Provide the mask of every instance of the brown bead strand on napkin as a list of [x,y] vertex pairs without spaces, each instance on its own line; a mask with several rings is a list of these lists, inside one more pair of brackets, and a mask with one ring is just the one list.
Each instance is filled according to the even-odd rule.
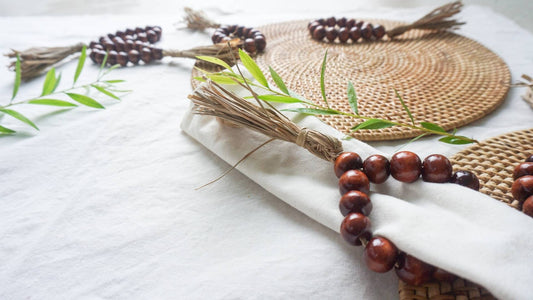
[[529,216],[533,217],[533,155],[530,155],[526,160],[515,167],[513,174],[513,178],[514,182],[512,186],[511,191],[513,198],[519,201],[521,206],[522,211]]
[[448,20],[446,19],[460,12],[463,4],[459,1],[441,6],[420,19],[408,25],[403,25],[387,30],[381,25],[373,25],[370,23],[353,19],[348,19],[344,17],[337,19],[334,16],[327,19],[319,19],[312,21],[308,24],[308,29],[312,38],[318,41],[326,41],[332,43],[337,40],[341,43],[346,43],[351,40],[352,44],[361,41],[381,40],[386,35],[391,39],[412,29],[420,29],[441,30],[452,29],[464,24],[455,20]]
[[390,161],[382,155],[371,155],[363,162],[360,156],[353,152],[343,152],[336,159],[334,165],[334,171],[339,180],[339,191],[342,196],[339,205],[340,212],[345,217],[340,228],[341,237],[350,244],[356,246],[365,245],[363,257],[367,267],[375,272],[384,273],[394,268],[398,277],[405,282],[412,285],[420,285],[434,279],[441,281],[452,281],[457,277],[448,272],[430,265],[412,256],[402,252],[390,241],[384,237],[371,235],[370,227],[371,223],[368,217],[372,209],[372,204],[368,195],[370,188],[370,182],[377,184],[385,182],[390,175],[398,181],[409,183],[415,182],[421,176],[425,182],[442,183],[451,182],[465,186],[475,190],[479,190],[479,180],[473,173],[466,171],[458,171],[453,174],[451,162],[444,155],[434,154],[427,157],[422,162],[416,154],[408,151],[402,151],[393,155]]
[[214,44],[221,43],[226,43],[235,39],[239,40],[239,48],[242,48],[249,53],[253,54],[257,52],[261,52],[265,49],[266,45],[266,41],[265,37],[259,30],[249,27],[242,26],[236,25],[225,25],[217,28],[213,34],[211,38]]

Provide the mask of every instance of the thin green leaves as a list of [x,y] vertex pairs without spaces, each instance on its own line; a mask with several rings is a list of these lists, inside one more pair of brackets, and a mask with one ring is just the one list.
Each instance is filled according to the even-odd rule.
[[446,132],[443,128],[436,124],[428,122],[421,122],[420,125],[424,128],[432,131],[441,132],[445,133]]
[[300,113],[307,115],[337,115],[341,114],[338,111],[330,109],[323,109],[305,108],[292,108],[288,109],[283,109],[283,111],[295,112]]
[[117,100],[120,100],[120,98],[114,94],[104,88],[104,87],[96,85],[97,84],[91,84],[92,87],[96,89],[100,92],[108,96]]
[[19,86],[20,88],[21,78],[21,64],[19,55],[17,53],[17,59],[15,65],[15,79],[12,96],[11,100],[13,100],[16,96],[18,92]]
[[16,131],[10,129],[6,127],[0,125],[0,134],[12,134],[16,132]]
[[51,68],[47,73],[43,86],[41,96],[45,96],[50,94],[54,92],[58,85],[61,78],[60,74],[57,78],[55,75],[55,68]]
[[264,75],[258,66],[252,58],[245,52],[241,49],[239,49],[239,56],[241,60],[241,61],[245,67],[256,80],[263,86],[268,88],[268,83]]
[[350,81],[348,81],[348,86],[347,91],[348,101],[351,108],[355,115],[359,115],[358,110],[357,96],[352,82]]
[[75,72],[73,82],[73,86],[74,86],[78,79],[83,69],[85,63],[86,57],[86,46],[84,45],[82,49],[80,57],[78,61],[77,67]]
[[288,95],[290,94],[289,91],[281,77],[275,72],[275,70],[270,67],[269,66],[269,70],[272,77],[277,87],[284,93]]
[[50,106],[69,107],[76,107],[77,105],[73,103],[66,101],[55,99],[34,99],[36,100],[32,100],[28,101],[29,104],[46,105]]
[[301,100],[293,97],[280,95],[257,95],[258,98],[264,101],[270,102],[283,103],[302,103],[305,102]]
[[105,107],[103,106],[98,102],[92,98],[84,95],[73,93],[66,93],[70,98],[79,103],[90,107],[101,109],[105,109]]
[[353,131],[364,129],[381,129],[391,127],[395,125],[397,125],[392,122],[387,120],[379,119],[370,119],[352,128]]
[[326,50],[321,67],[321,71],[320,73],[321,75],[320,80],[320,84],[322,97],[328,108],[329,108],[329,104],[328,104],[326,95],[325,86],[325,74],[327,58],[327,50]]
[[453,135],[455,136],[447,136],[439,139],[439,141],[450,144],[458,145],[474,143],[476,141],[474,140],[464,136],[459,136]]
[[11,116],[29,125],[37,130],[39,130],[39,128],[30,120],[23,115],[16,111],[9,109],[4,108],[0,108],[0,112],[2,112]]
[[196,56],[196,58],[204,61],[218,65],[223,67],[231,72],[234,72],[228,64],[222,60],[216,57],[208,56]]
[[402,98],[396,89],[394,89],[396,95],[400,101],[402,106],[408,115],[410,119],[413,126],[415,126],[415,123],[412,115],[409,109],[406,105]]

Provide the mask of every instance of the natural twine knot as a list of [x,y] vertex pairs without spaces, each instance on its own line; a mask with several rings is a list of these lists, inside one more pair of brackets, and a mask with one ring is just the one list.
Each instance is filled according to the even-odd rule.
[[295,141],[295,144],[306,149],[313,154],[323,159],[330,161],[334,161],[339,153],[343,152],[342,143],[337,139],[314,130],[311,130],[304,127],[299,131]]

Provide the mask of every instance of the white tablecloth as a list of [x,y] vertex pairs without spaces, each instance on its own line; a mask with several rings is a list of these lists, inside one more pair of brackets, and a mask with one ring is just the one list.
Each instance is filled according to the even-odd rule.
[[[389,299],[397,296],[397,280],[393,273],[356,275],[354,268],[363,268],[359,254],[343,242],[336,233],[291,208],[238,172],[232,172],[219,182],[200,190],[193,189],[225,171],[229,166],[179,130],[179,123],[189,104],[186,97],[190,92],[189,77],[193,61],[166,58],[160,64],[115,70],[110,77],[129,80],[123,87],[134,89],[121,103],[100,97],[108,109],[99,111],[83,108],[67,111],[36,107],[20,107],[21,111],[34,120],[40,128],[38,132],[5,116],[0,123],[19,131],[18,135],[0,138],[0,170],[3,178],[0,190],[0,299],[112,299],[181,298],[251,299],[280,298]],[[183,49],[211,43],[208,34],[174,30],[173,23],[179,19],[181,12],[156,16],[97,16],[0,18],[0,51],[5,54],[9,48],[22,49],[38,45],[67,45],[82,41],[87,42],[105,33],[128,27],[150,24],[162,25],[164,32],[160,46],[169,49]],[[485,8],[473,6],[465,9],[460,18],[469,22],[458,32],[478,41],[497,53],[508,63],[514,78],[533,70],[533,36],[509,20]],[[462,129],[462,133],[480,140],[506,132],[532,127],[531,110],[520,97],[523,89],[511,89],[505,103],[492,114]],[[241,7],[235,15],[211,8],[211,16],[221,22],[259,25],[272,22],[325,16],[320,10],[305,14],[294,11],[271,14],[261,12],[254,8]],[[347,16],[413,20],[429,9],[358,11],[340,8],[327,12]],[[404,147],[423,156],[435,152],[451,155],[465,147],[437,144],[434,137]],[[19,93],[19,99],[40,94],[43,77],[24,84]],[[0,86],[6,104],[11,94],[13,73],[1,69]],[[76,63],[70,62],[59,68],[63,75],[61,89],[70,86]],[[406,141],[371,143],[379,149],[391,153]],[[98,72],[97,67],[88,63],[80,79],[83,83],[92,80]],[[2,66],[7,64],[7,58],[1,57]]]

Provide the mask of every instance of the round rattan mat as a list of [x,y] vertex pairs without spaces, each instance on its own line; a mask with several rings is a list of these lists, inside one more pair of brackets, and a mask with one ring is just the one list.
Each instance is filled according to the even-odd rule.
[[[481,185],[480,191],[519,210],[519,202],[513,199],[510,191],[513,183],[512,174],[515,166],[524,161],[529,155],[533,154],[533,128],[525,130],[512,132],[486,140],[457,153],[451,159],[454,166],[454,171],[461,170],[473,171],[479,178]],[[462,300],[495,299],[487,290],[471,282],[462,279],[458,279],[451,283],[445,282],[433,282],[420,286],[410,286],[400,281],[399,294],[401,300],[424,300],[428,299],[435,300]]]
[[[264,52],[256,57],[257,62],[265,74],[269,74],[268,65],[277,71],[290,89],[312,101],[321,102],[320,69],[324,53],[329,50],[325,78],[328,101],[333,108],[351,112],[346,93],[348,80],[352,81],[358,94],[360,115],[383,118],[405,123],[411,123],[395,94],[394,88],[400,93],[417,123],[424,121],[436,123],[448,130],[459,127],[483,117],[495,109],[505,98],[510,80],[510,72],[503,60],[482,45],[465,37],[449,32],[434,33],[423,30],[411,30],[392,41],[387,40],[344,44],[319,42],[311,39],[307,30],[307,21],[293,21],[258,27],[266,35],[268,44]],[[420,135],[419,131],[396,126],[387,129],[357,131],[351,136],[367,141],[401,139]],[[350,129],[361,122],[345,116],[322,116],[322,120],[345,134],[350,134]],[[375,24],[379,23],[390,29],[402,23],[392,21],[368,20]],[[194,76],[200,75],[197,71],[193,71]],[[193,81],[193,87],[199,84]]]

